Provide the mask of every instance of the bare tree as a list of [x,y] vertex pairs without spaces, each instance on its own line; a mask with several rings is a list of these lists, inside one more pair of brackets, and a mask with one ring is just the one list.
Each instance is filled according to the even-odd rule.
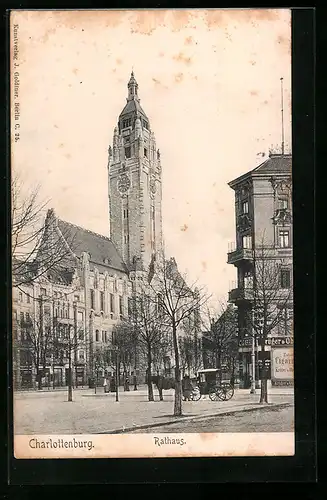
[[43,297],[40,297],[35,307],[35,313],[24,317],[22,312],[21,318],[17,320],[20,332],[20,337],[15,342],[14,348],[28,352],[28,357],[32,362],[35,369],[37,385],[38,389],[41,390],[43,386],[43,379],[45,375],[46,368],[49,364],[53,349],[52,323],[50,309],[44,302]]
[[[265,244],[263,239],[261,245],[257,246],[253,253],[253,306],[248,316],[248,323],[252,331],[252,335],[257,339],[261,348],[261,352],[265,352],[267,336],[277,329],[284,329],[291,331],[292,314],[287,314],[292,311],[292,306],[293,300],[291,284],[291,270],[288,261],[282,258],[276,258],[275,250]],[[264,403],[268,403],[267,376],[267,372],[263,360],[263,365],[261,381],[260,402]],[[288,277],[283,278],[283,274],[286,270]]]
[[13,175],[11,187],[11,225],[12,247],[12,267],[13,285],[17,287],[34,282],[40,277],[46,275],[50,272],[54,276],[62,270],[74,266],[73,250],[74,244],[74,233],[59,234],[53,223],[55,214],[49,209],[45,218],[45,209],[48,203],[40,200],[39,187],[31,189],[26,188],[19,175]]
[[194,285],[188,285],[186,277],[181,275],[177,268],[177,264],[173,258],[168,261],[163,256],[157,261],[150,284],[152,291],[151,297],[155,297],[159,307],[162,312],[163,323],[171,330],[172,336],[175,366],[175,388],[174,415],[182,415],[182,388],[180,358],[179,335],[180,328],[185,320],[199,311],[206,302],[208,300],[203,290],[198,289]]
[[95,395],[97,391],[97,387],[99,380],[99,375],[100,371],[104,371],[106,369],[107,365],[107,355],[106,351],[102,345],[100,345],[95,347],[92,351],[92,370],[94,377],[94,385]]
[[137,291],[134,291],[131,300],[130,322],[133,324],[132,330],[136,336],[137,344],[141,353],[146,356],[147,364],[147,369],[148,401],[154,401],[152,381],[152,366],[155,361],[159,366],[162,361],[162,357],[165,351],[167,342],[167,327],[163,321],[163,313],[156,299],[156,295],[153,295],[151,288],[145,284],[143,285],[139,284]]
[[129,383],[127,374],[131,371],[133,365],[134,343],[134,331],[133,325],[126,320],[124,320],[114,326],[113,331],[113,344],[116,348],[116,355],[118,358],[118,374],[120,374],[120,368],[123,364],[124,390],[129,392]]
[[182,333],[179,340],[181,359],[182,364],[181,366],[183,373],[187,372],[190,377],[192,370],[195,374],[199,370],[202,364],[201,347],[201,342],[199,336],[201,329],[201,320],[200,311],[195,310],[193,314],[186,318],[183,322],[181,327]]
[[212,365],[221,370],[223,364],[227,363],[232,370],[231,370],[234,375],[235,362],[237,355],[237,340],[238,328],[236,311],[232,305],[220,304],[220,310],[215,316],[217,317],[212,317],[208,310],[207,314],[208,318],[206,322],[204,319],[204,324],[206,332],[203,336],[203,347],[205,354],[210,360]]

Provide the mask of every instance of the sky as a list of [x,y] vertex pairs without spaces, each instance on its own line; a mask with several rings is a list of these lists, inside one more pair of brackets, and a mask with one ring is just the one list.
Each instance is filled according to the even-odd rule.
[[228,247],[235,239],[234,194],[227,183],[258,165],[263,160],[257,154],[281,143],[281,77],[283,78],[284,120],[285,142],[291,144],[291,10],[182,10],[160,10],[152,11],[13,11],[11,22],[17,25],[18,67],[12,67],[12,83],[15,70],[19,73],[18,95],[12,102],[20,102],[20,140],[13,144],[12,167],[21,173],[27,186],[41,185],[41,195],[61,218],[104,235],[109,236],[107,159],[117,119],[126,102],[128,82],[132,68],[138,83],[141,104],[148,116],[160,150],[163,176],[163,226],[166,254],[175,257],[182,272],[186,272],[190,281],[206,286],[212,301],[225,300],[236,276],[236,270],[226,262]]

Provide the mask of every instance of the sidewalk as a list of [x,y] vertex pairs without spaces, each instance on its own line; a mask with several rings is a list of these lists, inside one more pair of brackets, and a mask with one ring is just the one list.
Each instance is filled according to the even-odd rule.
[[[76,390],[73,394],[73,402],[67,402],[67,393],[62,391],[45,393],[25,393],[16,394],[14,399],[15,433],[22,434],[67,434],[110,433],[125,432],[130,429],[162,425],[191,417],[201,418],[238,411],[238,412],[268,407],[259,403],[259,393],[252,395],[248,391],[236,390],[233,398],[227,402],[218,401],[212,402],[207,396],[196,402],[183,402],[183,417],[173,417],[174,399],[174,391],[164,391],[164,401],[159,401],[158,394],[155,389],[155,401],[151,402],[147,400],[147,389],[143,387],[137,391],[119,392],[119,402],[115,402],[115,393],[104,394],[103,390],[94,395],[94,390]],[[293,399],[292,394],[270,394],[269,399],[269,407],[286,404],[293,405]]]
[[[18,394],[32,394],[49,393],[53,393],[65,391],[69,391],[67,387],[56,387],[55,389],[51,388],[44,388],[41,390],[34,389],[16,390],[15,393]],[[139,385],[137,391],[135,391],[132,385],[129,391],[124,391],[123,386],[119,386],[119,394],[129,395],[136,394],[148,395],[148,390],[147,385],[143,384]],[[268,394],[277,395],[283,395],[285,394],[290,395],[294,394],[294,387],[273,387],[268,389]],[[75,393],[75,391],[82,391],[95,392],[94,388],[90,389],[87,385],[82,387],[78,387],[73,389]],[[235,389],[235,394],[250,394],[250,389]],[[101,394],[105,391],[102,386],[97,386],[97,394]],[[154,394],[156,395],[158,392],[154,385]],[[256,389],[256,394],[260,394],[260,388]],[[171,393],[171,391],[164,391],[164,395]]]

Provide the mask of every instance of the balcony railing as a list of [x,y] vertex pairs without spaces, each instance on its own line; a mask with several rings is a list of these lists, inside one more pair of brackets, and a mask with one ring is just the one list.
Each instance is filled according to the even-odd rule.
[[234,288],[229,291],[229,302],[238,303],[236,302],[248,301],[252,301],[253,299],[253,288]]
[[237,248],[233,249],[233,247],[229,247],[229,250],[227,256],[227,260],[228,264],[234,264],[241,261],[251,261],[253,258],[253,253],[252,249],[244,248]]

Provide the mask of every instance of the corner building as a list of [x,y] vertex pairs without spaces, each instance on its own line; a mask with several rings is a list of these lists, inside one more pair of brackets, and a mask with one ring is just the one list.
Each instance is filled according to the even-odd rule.
[[[255,308],[254,299],[253,278],[256,264],[254,256],[264,250],[261,258],[266,260],[266,268],[277,262],[280,268],[279,276],[273,277],[276,289],[273,293],[269,290],[270,284],[266,285],[267,289],[260,291],[271,295],[271,308],[277,307],[281,309],[279,313],[281,319],[268,335],[265,350],[270,351],[271,367],[271,385],[293,385],[293,372],[278,365],[286,360],[293,362],[293,295],[292,208],[292,154],[270,153],[268,159],[254,169],[228,183],[235,193],[235,210],[236,242],[230,245],[227,262],[237,269],[237,281],[229,293],[229,301],[237,306],[238,318],[239,359],[241,387],[249,389],[251,381],[252,323],[249,319]],[[256,361],[261,346],[256,346]],[[258,368],[256,377],[258,381]]]

